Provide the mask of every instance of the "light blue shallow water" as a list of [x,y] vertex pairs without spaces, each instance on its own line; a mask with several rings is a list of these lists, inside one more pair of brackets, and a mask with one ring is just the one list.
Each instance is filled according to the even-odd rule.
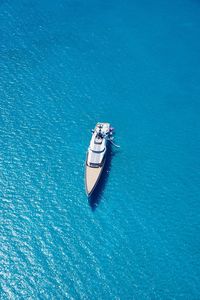
[[[200,105],[199,101],[200,87],[200,5],[198,1],[134,1],[64,0],[52,1],[5,0],[0,2],[0,155],[0,285],[0,299],[200,299],[200,293],[200,206]],[[97,121],[110,121],[116,129],[116,142],[121,145],[120,150],[113,149],[109,157],[99,190],[92,202],[88,203],[84,189],[84,160],[90,137],[90,130]]]

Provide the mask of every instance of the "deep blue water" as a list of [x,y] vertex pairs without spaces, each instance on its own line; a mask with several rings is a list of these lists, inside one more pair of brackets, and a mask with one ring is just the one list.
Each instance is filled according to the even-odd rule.
[[[0,299],[200,299],[200,82],[200,2],[195,0],[149,1],[59,0],[55,1],[1,0],[0,5],[0,219]],[[90,139],[90,131],[97,121],[109,121],[116,128],[116,142],[122,146],[119,150],[112,148],[101,183],[92,201],[88,202],[84,189],[84,165],[85,155]]]

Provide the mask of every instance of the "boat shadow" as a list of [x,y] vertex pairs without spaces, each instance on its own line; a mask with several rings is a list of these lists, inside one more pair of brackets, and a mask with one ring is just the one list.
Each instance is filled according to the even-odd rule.
[[115,155],[116,154],[112,149],[111,145],[108,145],[107,150],[107,155],[103,171],[100,178],[98,183],[94,191],[90,197],[88,198],[88,202],[93,212],[94,211],[95,211],[99,204],[102,198],[105,187],[109,177],[109,175],[111,168],[111,163],[112,159]]

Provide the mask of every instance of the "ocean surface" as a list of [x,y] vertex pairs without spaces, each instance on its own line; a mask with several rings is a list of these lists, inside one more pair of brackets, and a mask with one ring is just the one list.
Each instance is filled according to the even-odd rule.
[[[35,0],[0,0],[0,7],[0,299],[105,299],[200,299],[200,2],[193,0],[156,1],[72,0],[43,1]],[[122,147],[110,149],[102,179],[92,199],[88,201],[84,188],[84,160],[91,136],[90,131],[98,121],[109,122],[116,128],[115,141]]]

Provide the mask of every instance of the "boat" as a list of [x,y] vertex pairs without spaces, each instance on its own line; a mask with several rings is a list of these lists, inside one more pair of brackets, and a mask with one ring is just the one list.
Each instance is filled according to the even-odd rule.
[[107,142],[112,140],[112,137],[113,129],[110,125],[110,123],[97,123],[95,127],[92,131],[92,136],[89,147],[87,153],[85,167],[85,185],[86,193],[88,197],[91,196],[100,178],[105,164],[107,148]]

